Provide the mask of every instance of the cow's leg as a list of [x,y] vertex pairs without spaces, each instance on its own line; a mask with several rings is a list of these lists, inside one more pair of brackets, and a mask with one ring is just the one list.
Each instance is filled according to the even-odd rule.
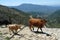
[[17,33],[17,30],[15,30],[15,33]]
[[29,27],[32,32],[32,27],[34,26],[30,25],[30,27]]
[[15,30],[12,30],[13,35],[15,32]]
[[38,26],[37,33],[39,29],[39,28]]
[[34,31],[34,27],[32,27],[33,29]]
[[41,32],[43,32],[42,29],[43,28],[40,28]]

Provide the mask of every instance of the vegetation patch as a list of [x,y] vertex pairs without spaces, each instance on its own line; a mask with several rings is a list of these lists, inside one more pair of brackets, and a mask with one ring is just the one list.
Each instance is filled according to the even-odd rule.
[[8,37],[4,38],[7,40],[10,40],[10,38]]

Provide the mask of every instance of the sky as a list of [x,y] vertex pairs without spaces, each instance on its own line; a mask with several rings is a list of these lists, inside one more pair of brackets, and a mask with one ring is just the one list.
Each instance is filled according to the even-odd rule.
[[11,6],[17,6],[25,3],[27,4],[31,4],[44,5],[51,5],[49,6],[54,5],[60,5],[60,0],[0,0],[0,5]]

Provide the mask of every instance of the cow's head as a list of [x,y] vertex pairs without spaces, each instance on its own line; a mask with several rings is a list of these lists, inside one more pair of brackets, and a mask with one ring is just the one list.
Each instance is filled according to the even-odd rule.
[[44,19],[42,20],[44,24],[45,23],[48,21]]

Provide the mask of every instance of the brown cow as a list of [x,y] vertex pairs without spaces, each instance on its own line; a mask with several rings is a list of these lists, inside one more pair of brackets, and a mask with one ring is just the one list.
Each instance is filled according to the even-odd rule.
[[15,24],[11,24],[6,26],[9,28],[10,35],[12,30],[13,33],[15,31],[16,33],[18,29],[21,29],[21,25]]
[[29,27],[32,32],[32,28],[31,30],[32,27],[34,31],[34,27],[32,26],[34,26],[38,27],[37,32],[40,27],[41,32],[43,32],[42,29],[46,23],[47,21],[44,19],[40,19],[32,18],[32,16],[29,20],[29,26],[31,27]]

